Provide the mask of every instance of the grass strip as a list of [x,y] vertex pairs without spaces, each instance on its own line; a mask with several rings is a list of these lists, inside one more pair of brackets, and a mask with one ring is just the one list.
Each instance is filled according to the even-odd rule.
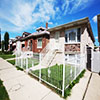
[[7,92],[4,86],[3,87],[3,82],[0,78],[0,100],[10,100]]

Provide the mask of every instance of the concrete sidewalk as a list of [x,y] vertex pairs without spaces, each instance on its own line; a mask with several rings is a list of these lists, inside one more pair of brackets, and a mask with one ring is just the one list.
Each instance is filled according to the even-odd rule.
[[83,100],[84,93],[85,93],[88,82],[91,74],[91,72],[87,70],[86,71],[83,78],[80,79],[79,83],[75,85],[72,89],[71,96],[70,96],[65,100]]
[[100,77],[97,73],[93,73],[88,87],[84,100],[100,100]]
[[0,59],[0,79],[5,82],[3,82],[3,83],[6,88],[10,98],[10,100],[63,100],[60,96],[53,92],[49,89],[43,85],[41,84],[33,78],[32,78],[28,75],[26,74],[22,71],[17,70],[14,66],[9,63],[1,58]]

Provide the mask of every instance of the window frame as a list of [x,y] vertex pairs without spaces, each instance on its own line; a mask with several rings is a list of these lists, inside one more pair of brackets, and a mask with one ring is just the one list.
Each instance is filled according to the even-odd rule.
[[37,48],[42,48],[42,44],[41,46],[38,45],[39,41],[39,39],[41,39],[41,43],[42,42],[42,38],[39,38],[37,40]]
[[[78,36],[78,30],[79,28],[74,28],[75,29],[65,30],[65,44],[73,44],[73,43],[80,43],[80,41],[78,40],[78,37],[77,37]],[[71,41],[71,40],[69,40],[69,35],[71,32],[75,32],[75,41]],[[81,35],[80,35],[81,38]],[[67,39],[66,38],[67,37]],[[67,40],[67,41],[66,41]]]

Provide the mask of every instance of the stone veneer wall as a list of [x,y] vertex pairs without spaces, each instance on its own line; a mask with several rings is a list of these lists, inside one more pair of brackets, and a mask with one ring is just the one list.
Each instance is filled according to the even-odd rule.
[[80,44],[65,44],[65,52],[80,52]]

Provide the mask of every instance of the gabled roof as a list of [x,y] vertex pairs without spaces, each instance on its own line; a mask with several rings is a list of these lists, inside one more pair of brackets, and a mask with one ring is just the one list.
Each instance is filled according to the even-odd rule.
[[41,36],[45,34],[49,35],[51,33],[47,31],[45,29],[44,31],[36,32],[35,32],[31,34],[26,37],[25,37],[20,40],[23,40],[33,37]]
[[23,34],[30,35],[32,33],[27,32],[23,32]]
[[37,31],[42,30],[43,31],[47,29],[43,27],[40,27],[35,30]]
[[95,41],[92,30],[89,20],[88,16],[87,18],[86,16],[85,18],[78,20],[68,23],[54,27],[47,30],[47,31],[51,31],[50,32],[62,29],[67,29],[65,28],[73,27],[79,25],[86,24],[89,31],[89,35],[90,35],[92,40],[93,40],[94,43]]
[[100,14],[98,15],[97,16],[97,23],[98,25],[97,24],[98,28],[98,42],[100,42]]

